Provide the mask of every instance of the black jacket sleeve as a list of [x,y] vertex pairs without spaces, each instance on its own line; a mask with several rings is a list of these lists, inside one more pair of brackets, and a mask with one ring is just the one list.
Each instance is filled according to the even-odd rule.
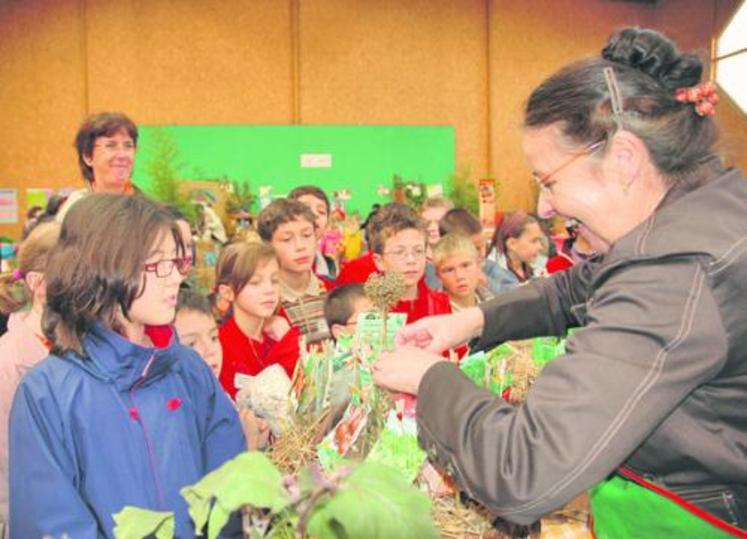
[[557,273],[547,278],[533,280],[524,285],[505,293],[500,294],[491,300],[479,305],[485,317],[485,324],[483,334],[478,340],[472,343],[472,350],[487,350],[505,341],[523,339],[536,336],[554,335],[559,336],[565,335],[567,328],[580,324],[587,299],[587,291],[593,275],[594,266],[591,262],[572,267],[566,271]]
[[[727,351],[726,337],[703,268],[690,260],[628,266],[613,274],[588,302],[587,325],[567,340],[567,353],[546,366],[522,406],[514,407],[472,384],[454,365],[439,362],[426,373],[419,387],[417,412],[420,442],[435,463],[445,468],[468,494],[505,518],[525,525],[558,508],[617,469],[694,389],[716,375],[724,364]],[[498,336],[497,341],[531,334],[532,324],[542,331],[559,327],[555,320],[570,319],[571,308],[580,297],[574,292],[579,274],[570,274],[565,278],[555,278],[487,306],[484,334]],[[543,316],[541,308],[549,309],[551,313]]]

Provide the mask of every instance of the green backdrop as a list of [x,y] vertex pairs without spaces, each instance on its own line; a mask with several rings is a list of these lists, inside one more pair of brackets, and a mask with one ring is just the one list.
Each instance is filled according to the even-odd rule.
[[[390,197],[377,194],[379,186],[391,187],[393,174],[404,179],[447,187],[449,177],[454,171],[454,129],[447,126],[279,126],[212,125],[208,126],[141,126],[137,161],[133,179],[136,184],[147,189],[150,180],[147,165],[156,153],[157,129],[169,135],[177,150],[177,177],[181,179],[206,180],[227,177],[231,180],[250,183],[252,191],[257,194],[261,185],[272,185],[272,196],[282,196],[298,184],[313,184],[322,188],[331,196],[333,191],[348,189],[352,197],[346,204],[349,210],[360,210],[364,215],[374,202],[388,202]],[[301,166],[301,154],[325,154],[331,156],[331,168],[305,168]]]

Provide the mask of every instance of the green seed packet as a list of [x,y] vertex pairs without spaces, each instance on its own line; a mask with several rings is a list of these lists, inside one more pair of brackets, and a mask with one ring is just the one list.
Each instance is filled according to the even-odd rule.
[[388,414],[386,424],[379,437],[368,455],[367,460],[388,466],[398,471],[404,479],[410,483],[414,481],[426,460],[427,455],[419,446],[417,438],[417,427],[415,419],[411,417],[398,417],[396,410],[392,410]]
[[[355,335],[354,339],[361,345],[367,345],[377,351],[381,348],[382,319],[379,313],[372,311],[360,313],[358,317]],[[396,334],[406,323],[406,315],[401,313],[389,313],[387,319],[387,330],[386,347],[391,348],[394,344],[394,338]]]

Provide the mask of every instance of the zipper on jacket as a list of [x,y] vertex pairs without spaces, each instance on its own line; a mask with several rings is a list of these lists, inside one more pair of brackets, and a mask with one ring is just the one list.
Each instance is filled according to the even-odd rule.
[[137,381],[133,385],[129,391],[128,394],[132,408],[137,412],[137,416],[135,420],[141,425],[148,455],[149,464],[156,491],[159,507],[162,510],[167,510],[166,505],[157,469],[155,452],[151,440],[149,433],[142,416],[139,412],[135,400],[135,393],[145,381],[148,373],[155,358],[155,353],[150,357]]

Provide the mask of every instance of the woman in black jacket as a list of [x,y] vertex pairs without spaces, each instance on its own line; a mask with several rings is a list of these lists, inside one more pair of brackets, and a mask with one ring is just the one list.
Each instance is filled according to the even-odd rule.
[[[696,537],[747,536],[747,336],[747,184],[737,170],[725,170],[712,150],[717,135],[712,116],[716,99],[712,83],[700,84],[702,64],[697,57],[679,52],[670,40],[651,30],[625,29],[612,36],[600,57],[569,65],[543,82],[530,96],[525,113],[524,149],[541,189],[538,211],[543,218],[556,213],[579,220],[612,247],[600,262],[581,264],[547,279],[537,280],[482,305],[454,315],[425,319],[402,330],[395,353],[383,354],[373,371],[379,385],[418,394],[419,439],[434,461],[441,464],[467,492],[506,519],[526,524],[563,505],[586,489],[590,489],[596,537]],[[567,353],[546,367],[522,406],[514,407],[472,385],[453,364],[443,362],[434,353],[477,337],[474,349],[487,349],[503,341],[542,335],[562,335],[570,326],[582,326],[567,342]]]

